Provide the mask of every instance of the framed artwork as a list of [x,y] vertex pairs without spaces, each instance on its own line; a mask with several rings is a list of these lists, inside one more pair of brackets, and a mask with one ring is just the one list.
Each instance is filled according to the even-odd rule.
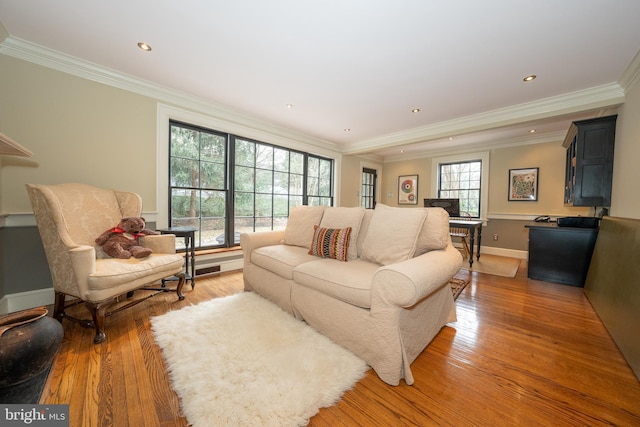
[[399,176],[398,181],[398,205],[416,205],[418,201],[418,175],[407,175],[403,176]]
[[538,176],[539,168],[528,168],[524,169],[509,169],[509,186],[508,201],[538,201]]

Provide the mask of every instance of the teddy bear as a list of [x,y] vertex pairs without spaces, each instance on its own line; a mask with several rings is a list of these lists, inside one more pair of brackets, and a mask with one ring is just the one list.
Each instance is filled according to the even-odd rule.
[[152,253],[151,249],[143,247],[139,245],[138,238],[142,236],[159,234],[158,232],[144,228],[146,225],[144,217],[127,217],[122,219],[117,226],[102,233],[95,241],[97,245],[100,245],[105,253],[113,258],[128,259],[133,256],[135,258],[143,258],[148,256]]

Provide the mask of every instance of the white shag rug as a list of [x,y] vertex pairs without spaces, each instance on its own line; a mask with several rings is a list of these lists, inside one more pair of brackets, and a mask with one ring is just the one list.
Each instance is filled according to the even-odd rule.
[[296,426],[308,424],[310,418],[322,408],[332,406],[364,375],[368,368],[364,361],[282,310],[274,304],[251,292],[246,292],[215,299],[151,318],[151,327],[155,340],[161,348],[168,366],[173,388],[181,399],[182,409],[189,423],[194,426]]

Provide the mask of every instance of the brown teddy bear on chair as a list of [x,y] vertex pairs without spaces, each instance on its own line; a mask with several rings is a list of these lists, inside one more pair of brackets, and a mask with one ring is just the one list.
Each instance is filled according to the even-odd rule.
[[142,236],[160,234],[156,232],[145,228],[146,224],[144,218],[140,217],[127,217],[121,219],[120,223],[115,227],[108,230],[103,233],[95,240],[96,244],[100,245],[105,253],[113,258],[128,259],[133,256],[135,258],[143,258],[148,256],[152,253],[151,249],[139,245],[138,238]]

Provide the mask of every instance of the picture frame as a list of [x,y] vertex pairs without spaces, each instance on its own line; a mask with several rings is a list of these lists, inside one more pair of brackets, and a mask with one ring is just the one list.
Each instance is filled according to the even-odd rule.
[[418,201],[418,175],[404,175],[398,177],[398,205],[417,205]]
[[539,168],[536,167],[532,168],[510,169],[509,170],[508,201],[538,201],[538,195]]

